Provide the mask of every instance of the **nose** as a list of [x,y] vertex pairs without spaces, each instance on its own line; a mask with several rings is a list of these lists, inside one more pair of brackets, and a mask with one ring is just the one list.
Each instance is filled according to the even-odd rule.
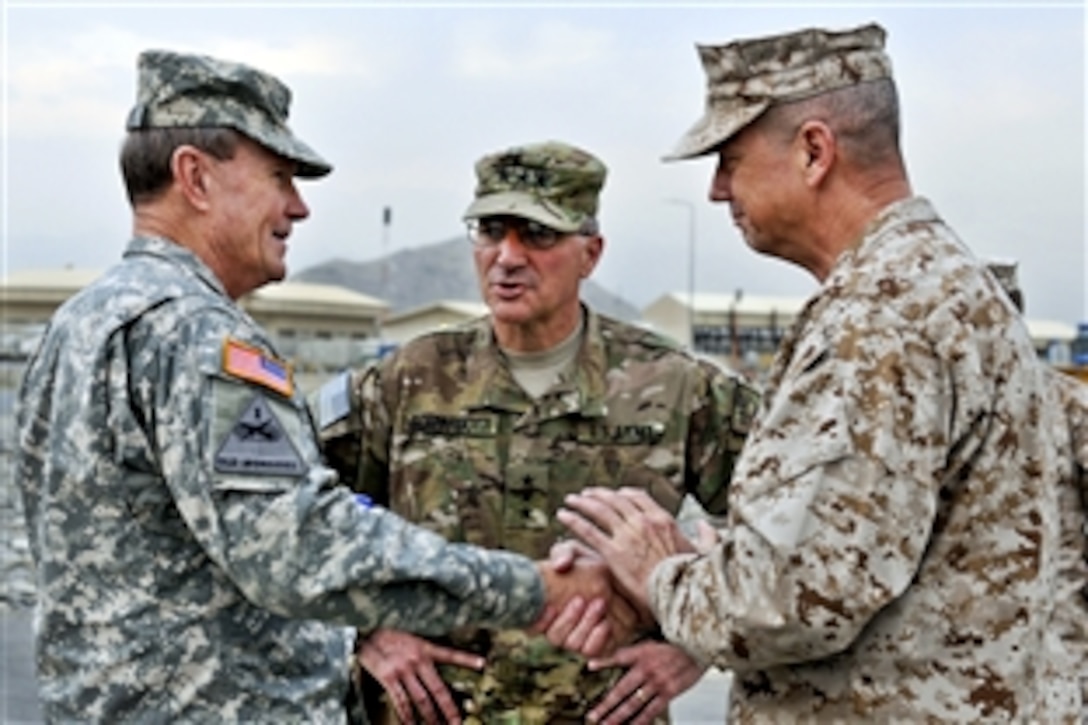
[[292,183],[286,212],[287,216],[294,221],[300,221],[305,219],[311,214],[308,206],[303,199],[295,184]]
[[497,249],[498,255],[496,259],[497,263],[504,267],[515,267],[524,265],[526,260],[526,249],[515,229],[507,227],[504,237],[497,245]]
[[733,197],[731,187],[731,173],[727,171],[723,163],[720,160],[714,172],[708,195],[711,202],[727,202],[731,201]]

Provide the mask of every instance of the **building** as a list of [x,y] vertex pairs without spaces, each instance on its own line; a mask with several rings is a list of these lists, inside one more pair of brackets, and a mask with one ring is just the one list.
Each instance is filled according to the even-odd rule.
[[456,300],[441,300],[400,313],[389,315],[382,324],[382,337],[388,343],[399,345],[421,334],[431,331],[456,326],[488,314],[488,307],[480,301]]
[[[657,331],[691,347],[697,352],[725,360],[735,368],[749,370],[765,370],[784,336],[807,301],[807,297],[783,297],[703,293],[672,292],[659,297],[642,311],[643,322]],[[1057,364],[1069,359],[1068,347],[1077,334],[1075,326],[1056,321],[1024,318],[1040,359]]]
[[[388,312],[388,303],[338,286],[286,281],[265,286],[239,300],[240,305],[271,334],[278,348],[300,371],[325,372],[361,363],[376,355],[382,322]],[[100,276],[101,270],[64,268],[13,272],[0,285],[0,319],[3,323],[0,348],[7,357],[25,356],[34,346],[50,317],[63,301]]]
[[805,302],[806,298],[735,294],[671,292],[662,296],[643,309],[642,320],[647,326],[703,354],[730,362],[731,367],[765,369],[782,339]]

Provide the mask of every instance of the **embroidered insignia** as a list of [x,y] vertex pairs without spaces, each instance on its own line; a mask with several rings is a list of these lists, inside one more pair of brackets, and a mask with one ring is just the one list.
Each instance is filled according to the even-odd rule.
[[232,427],[229,433],[215,454],[214,467],[217,472],[257,475],[301,475],[306,469],[300,455],[264,396],[259,394],[254,396]]
[[288,397],[292,395],[294,389],[290,364],[267,355],[258,349],[232,338],[226,338],[223,351],[223,370],[232,376],[261,385]]

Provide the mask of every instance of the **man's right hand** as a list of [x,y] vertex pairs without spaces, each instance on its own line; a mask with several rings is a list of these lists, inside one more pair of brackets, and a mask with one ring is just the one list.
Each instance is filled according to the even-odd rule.
[[576,541],[554,547],[549,561],[536,562],[545,582],[547,601],[544,611],[530,631],[545,634],[551,643],[590,657],[611,653],[615,648],[631,641],[635,634],[653,626],[652,615],[647,611],[639,611],[619,592],[603,558]]
[[382,685],[399,720],[403,723],[412,723],[418,719],[427,724],[461,723],[459,710],[447,686],[438,673],[435,663],[444,663],[480,670],[484,667],[485,659],[469,652],[439,646],[409,633],[393,630],[377,630],[359,644],[356,654],[359,664]]

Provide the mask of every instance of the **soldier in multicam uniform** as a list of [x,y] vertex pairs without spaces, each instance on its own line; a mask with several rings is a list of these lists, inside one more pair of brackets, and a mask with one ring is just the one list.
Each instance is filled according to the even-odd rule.
[[1060,490],[1065,467],[1059,405],[1015,307],[925,199],[912,195],[898,146],[898,105],[882,27],[869,25],[840,33],[814,29],[699,49],[708,77],[707,114],[681,142],[673,157],[719,156],[710,199],[727,203],[749,246],[807,268],[822,284],[801,312],[772,366],[763,401],[732,480],[728,519],[710,552],[688,552],[673,522],[639,492],[590,491],[569,498],[558,518],[603,554],[633,597],[653,610],[667,639],[735,673],[731,713],[738,722],[942,722],[1069,722],[1081,707],[1077,667],[1053,624],[1063,607],[1057,585],[1062,564]]
[[548,604],[610,591],[604,564],[564,576],[523,556],[450,543],[385,511],[363,508],[321,463],[315,427],[286,363],[276,358],[271,340],[235,302],[238,297],[284,275],[285,243],[293,224],[309,215],[292,177],[321,177],[332,168],[287,129],[289,90],[278,80],[252,68],[204,57],[150,50],[140,56],[139,90],[121,160],[136,223],[124,260],[57,310],[20,390],[17,467],[37,570],[38,669],[45,716],[49,721],[140,722],[343,722],[353,628],[397,627],[435,634],[474,622],[513,627],[529,625]]
[[[447,538],[544,557],[560,533],[553,514],[564,495],[590,485],[637,486],[674,513],[689,493],[711,514],[724,514],[728,481],[758,397],[739,377],[693,357],[656,334],[600,315],[580,304],[579,286],[600,260],[604,242],[597,228],[598,197],[607,171],[590,153],[559,142],[521,146],[486,156],[477,163],[476,197],[466,212],[481,290],[491,314],[464,327],[422,335],[376,366],[329,382],[322,391],[319,417],[327,460],[359,491]],[[590,663],[517,630],[469,628],[430,643],[402,633],[378,631],[363,643],[359,659],[384,688],[399,718],[454,721],[473,723],[582,723],[587,715],[608,722],[651,721],[666,711],[669,700],[696,682],[706,667],[677,648],[654,639],[636,643],[611,658]]]

